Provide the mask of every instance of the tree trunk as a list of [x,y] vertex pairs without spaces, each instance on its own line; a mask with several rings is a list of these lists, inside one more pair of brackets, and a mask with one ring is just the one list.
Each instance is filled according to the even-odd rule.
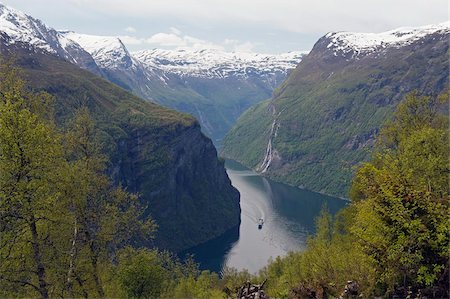
[[76,243],[78,236],[78,226],[76,218],[75,217],[74,224],[74,229],[72,243],[70,253],[69,264],[69,268],[67,276],[67,289],[70,298],[74,298],[73,287],[73,283],[74,265],[77,252]]
[[75,279],[79,285],[81,289],[83,294],[83,298],[88,298],[88,293],[84,286],[84,284],[80,276],[74,271],[74,275]]
[[95,241],[91,238],[90,232],[86,232],[86,236],[88,241],[89,239],[90,258],[93,271],[93,277],[98,294],[100,298],[104,298],[104,291],[102,285],[101,280],[98,273],[98,258]]
[[39,284],[39,291],[42,298],[49,298],[46,279],[45,268],[42,262],[42,260],[39,243],[37,229],[34,214],[32,214],[29,225],[32,235],[32,243],[34,258],[37,270],[36,272],[38,276]]
[[97,256],[96,256],[95,252],[91,252],[91,262],[93,269],[93,276],[94,280],[97,290],[98,294],[100,298],[104,298],[105,297],[104,292],[100,278],[98,272]]

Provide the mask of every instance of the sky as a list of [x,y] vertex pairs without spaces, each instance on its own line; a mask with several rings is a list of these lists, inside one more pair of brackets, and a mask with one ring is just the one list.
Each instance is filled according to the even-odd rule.
[[3,4],[13,7],[41,20],[47,25],[56,29],[72,30],[78,33],[119,36],[130,50],[161,48],[169,49],[184,48],[200,49],[213,48],[228,51],[238,51],[276,54],[291,51],[309,51],[320,37],[331,31],[380,32],[407,26],[420,26],[445,22],[449,19],[449,7],[448,0],[0,0]]

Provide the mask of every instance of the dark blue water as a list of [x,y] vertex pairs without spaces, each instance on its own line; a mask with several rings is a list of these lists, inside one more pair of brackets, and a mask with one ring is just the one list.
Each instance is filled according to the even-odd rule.
[[[307,237],[315,232],[315,220],[324,205],[334,214],[346,205],[346,201],[278,183],[262,177],[234,161],[227,160],[225,165],[233,185],[241,194],[241,225],[229,231],[220,237],[191,249],[183,253],[192,253],[202,269],[208,269],[219,273],[224,266],[248,270],[254,274],[263,267],[271,257],[282,256],[291,251],[305,249]],[[261,230],[257,224],[259,218],[264,218],[264,224]]]

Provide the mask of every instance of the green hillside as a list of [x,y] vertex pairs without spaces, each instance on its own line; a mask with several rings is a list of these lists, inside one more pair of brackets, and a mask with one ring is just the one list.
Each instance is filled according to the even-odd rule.
[[[318,41],[309,55],[305,57],[296,69],[275,93],[273,98],[248,110],[224,139],[222,155],[239,161],[248,166],[258,170],[262,166],[270,138],[272,145],[271,162],[266,174],[273,179],[319,192],[342,197],[347,197],[349,187],[354,167],[369,157],[376,136],[383,121],[389,118],[397,105],[406,93],[415,90],[422,94],[438,94],[446,90],[448,75],[448,34],[433,34],[405,47],[391,48],[355,59],[350,56],[336,56],[327,47],[329,41],[325,36]],[[270,126],[275,122],[273,132]]]

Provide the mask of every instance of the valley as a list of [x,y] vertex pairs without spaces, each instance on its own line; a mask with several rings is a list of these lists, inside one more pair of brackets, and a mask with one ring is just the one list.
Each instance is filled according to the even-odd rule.
[[[285,256],[289,251],[305,250],[308,238],[316,232],[315,222],[316,216],[320,214],[321,209],[325,207],[334,215],[348,204],[344,200],[314,193],[272,181],[261,176],[251,170],[232,160],[227,160],[225,164],[227,172],[234,187],[241,193],[241,223],[238,229],[232,229],[222,236],[190,249],[184,251],[179,255],[193,254],[201,269],[208,269],[222,274],[225,267],[241,270],[245,269],[255,274],[265,266],[270,259],[274,259],[279,256]],[[258,219],[263,219],[264,223],[261,229],[258,229]]]
[[[387,25],[398,24],[411,3],[388,21],[381,14],[351,13],[352,8],[345,8],[345,16],[324,4],[267,1],[246,7],[253,1],[223,4],[188,0],[171,5],[173,1],[130,3],[120,0],[104,3],[96,1],[53,2],[54,7],[71,7],[48,22],[75,28],[61,31],[20,10],[0,3],[0,298],[236,298],[240,299],[361,298],[445,298],[449,293],[450,198],[448,189],[449,169],[449,56],[450,22],[421,24],[393,29]],[[85,27],[79,20],[99,26]],[[427,14],[413,14],[419,21]],[[355,28],[358,32],[337,30]],[[188,30],[197,30],[196,38]]]

